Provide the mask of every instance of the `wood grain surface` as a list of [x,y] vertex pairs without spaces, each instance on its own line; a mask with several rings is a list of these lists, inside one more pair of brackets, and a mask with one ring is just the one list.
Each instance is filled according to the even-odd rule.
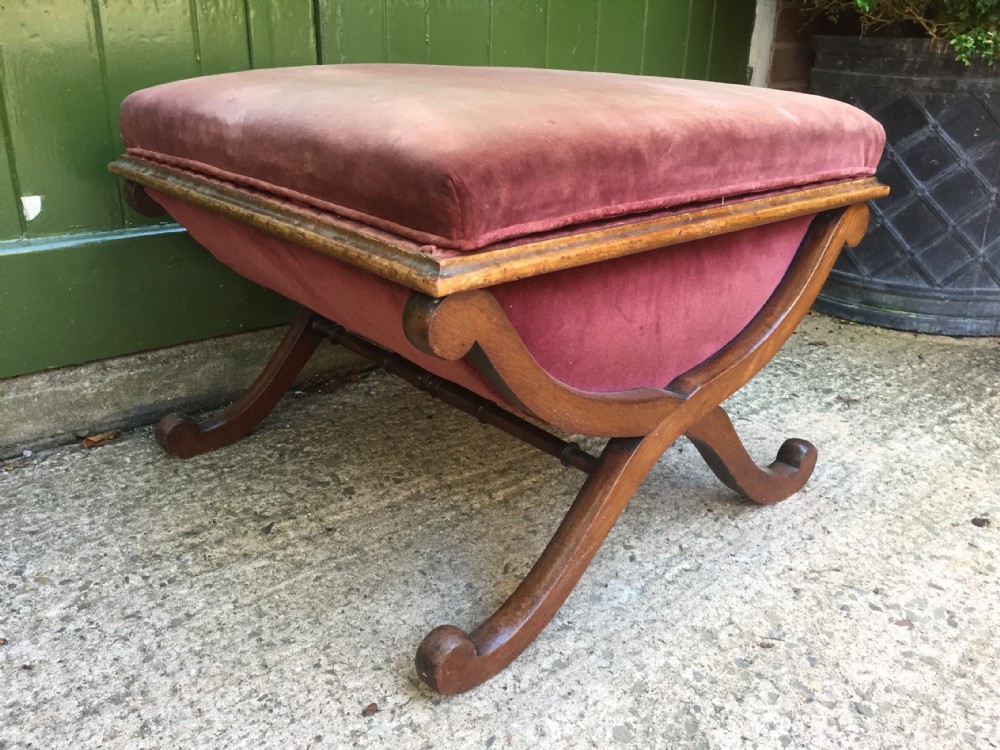
[[873,178],[854,180],[708,208],[698,209],[647,220],[556,237],[464,254],[456,257],[436,257],[419,249],[419,245],[327,214],[320,220],[314,212],[301,211],[291,204],[137,158],[126,157],[109,164],[110,171],[134,182],[237,220],[261,230],[320,251],[412,289],[436,297],[482,288],[523,278],[574,267],[837,208],[884,196],[889,190]]

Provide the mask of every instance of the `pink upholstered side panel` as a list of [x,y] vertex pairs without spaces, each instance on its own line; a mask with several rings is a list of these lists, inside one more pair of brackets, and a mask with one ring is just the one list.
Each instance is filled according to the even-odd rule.
[[411,293],[408,289],[323,254],[261,231],[180,200],[149,190],[150,194],[202,245],[211,251],[216,258],[246,278],[288,297],[355,332],[405,357],[423,368],[498,402],[505,403],[465,362],[448,362],[421,352],[408,342],[402,327],[402,311]]
[[622,390],[644,386],[661,387],[714,353],[736,336],[762,307],[783,276],[813,217],[804,217],[644,253],[497,286],[492,290],[533,355],[553,376],[577,388],[592,391]]
[[[717,351],[747,325],[780,281],[807,228],[811,217],[806,217],[496,286],[492,290],[537,361],[557,379],[582,390],[608,392],[645,386],[660,387]],[[189,204],[152,191],[153,196],[217,258],[247,278],[287,296],[441,376],[499,402],[504,402],[467,364],[440,361],[412,347],[402,330],[402,312],[411,291],[345,263]]]

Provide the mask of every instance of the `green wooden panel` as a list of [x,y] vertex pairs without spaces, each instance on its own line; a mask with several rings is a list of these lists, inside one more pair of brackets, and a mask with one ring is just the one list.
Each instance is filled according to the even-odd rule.
[[21,218],[16,180],[13,170],[13,160],[9,151],[10,143],[6,112],[4,105],[2,68],[0,68],[0,241],[20,237],[24,230]]
[[10,129],[10,143],[22,196],[40,196],[42,210],[26,225],[29,237],[120,227],[121,217],[117,195],[105,174],[105,165],[114,153],[104,85],[104,70],[95,20],[90,0],[8,0],[0,5],[0,55],[4,76],[4,103]]
[[[317,62],[391,61],[513,65],[615,70],[740,80],[745,74],[754,3],[750,0],[211,0],[0,0],[0,241],[0,300],[0,377],[279,323],[291,316],[291,306],[227,272],[183,233],[163,227],[147,228],[120,203],[118,182],[107,175],[105,165],[121,148],[116,122],[121,99],[135,88],[199,74]],[[25,223],[20,196],[42,196],[42,213]]]
[[428,28],[428,60],[435,64],[474,65],[487,65],[490,61],[490,4],[481,0],[427,0]]
[[428,8],[426,0],[386,0],[386,58],[387,62],[410,63],[427,63],[429,54],[427,35]]
[[[179,79],[193,77],[199,74],[190,0],[158,0],[143,2],[98,3],[106,70],[106,88],[110,121],[115,124],[112,137],[114,152],[121,153],[125,149],[118,126],[121,103],[127,95],[139,89]],[[125,227],[164,223],[169,219],[145,217],[128,208],[122,200],[121,207]],[[119,183],[107,172],[100,176],[114,188]]]
[[643,73],[656,76],[683,77],[687,50],[688,32],[691,15],[691,4],[693,0],[648,0],[647,20],[644,38]]
[[249,41],[247,35],[247,18],[245,0],[213,0],[209,2],[198,2],[190,0],[192,6],[195,10],[193,21],[200,73],[205,75],[243,70],[250,68],[250,58]]
[[547,6],[547,0],[496,0],[492,6],[490,51],[491,49],[491,64],[500,66],[546,67]]
[[351,63],[374,62],[384,62],[386,58],[386,10],[384,0],[355,0],[351,2],[341,0],[341,33],[343,61]]
[[715,0],[699,0],[693,5],[689,29],[686,61],[684,72],[684,77],[691,79],[707,80],[709,75],[709,64],[712,54],[713,32],[715,28],[715,14],[716,4]]
[[547,30],[547,66],[551,68],[583,70],[595,70],[596,60],[598,28],[601,0],[550,0]]
[[316,26],[313,0],[285,0],[278,2],[271,0],[246,0],[250,46],[250,61],[253,68],[263,68],[315,64],[318,60],[316,45]]
[[18,206],[19,202],[10,167],[10,160],[6,148],[0,138],[0,241],[20,237],[22,233],[22,228]]
[[753,0],[716,0],[717,7],[708,75],[710,80],[744,84],[748,83],[748,61],[751,35],[747,30],[753,28],[756,10]]
[[604,71],[638,74],[642,72],[644,35],[646,20],[646,0],[616,0],[602,3],[600,11],[597,56],[597,69]]
[[318,59],[320,63],[343,63],[341,32],[341,0],[318,0],[315,10],[315,16]]
[[0,250],[0,378],[203,338],[282,323],[293,317],[294,304],[235,275],[181,232],[156,230],[154,234],[136,232],[52,242],[48,245]]

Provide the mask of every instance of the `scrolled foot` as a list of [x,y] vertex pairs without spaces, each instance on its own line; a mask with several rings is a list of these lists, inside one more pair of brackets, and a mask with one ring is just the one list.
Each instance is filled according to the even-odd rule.
[[500,670],[490,670],[480,658],[475,645],[468,635],[460,628],[450,625],[444,625],[434,629],[424,638],[417,650],[415,661],[418,675],[431,688],[444,695],[455,695],[466,691],[486,681]]
[[167,453],[178,458],[190,458],[208,450],[201,440],[202,432],[198,424],[190,417],[181,413],[171,413],[160,420],[155,429],[155,436],[157,440]]
[[817,461],[817,449],[808,441],[797,438],[787,439],[779,450],[775,461],[764,468],[758,467],[749,456],[726,413],[721,407],[716,407],[684,433],[694,445],[717,477],[727,486],[759,504],[770,504],[787,498],[801,489],[811,476]]
[[188,458],[232,444],[249,434],[275,407],[324,337],[317,324],[322,318],[306,309],[289,328],[274,355],[247,392],[220,415],[200,424],[184,414],[170,414],[162,419],[156,429],[156,438],[168,453],[179,458]]
[[798,438],[790,438],[783,443],[778,452],[775,461],[769,467],[773,472],[778,464],[784,464],[794,471],[804,471],[807,476],[811,474],[816,464],[818,452],[814,445],[806,440]]

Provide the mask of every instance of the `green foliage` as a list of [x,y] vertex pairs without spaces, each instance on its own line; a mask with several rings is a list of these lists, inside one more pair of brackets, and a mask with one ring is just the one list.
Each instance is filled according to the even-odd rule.
[[955,51],[957,59],[968,65],[975,60],[981,60],[992,66],[997,62],[1000,43],[1000,0],[799,0],[805,7],[836,20],[845,12],[857,14],[860,18],[863,33],[898,33],[907,29],[916,29],[933,38],[946,39]]

